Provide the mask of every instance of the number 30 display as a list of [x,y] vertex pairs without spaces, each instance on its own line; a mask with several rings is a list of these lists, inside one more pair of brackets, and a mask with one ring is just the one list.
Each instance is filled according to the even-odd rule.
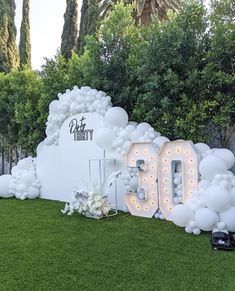
[[180,177],[181,185],[180,183],[181,202],[185,202],[186,199],[192,195],[193,191],[197,189],[198,180],[199,176],[198,172],[199,158],[197,151],[194,146],[190,141],[176,140],[178,141],[168,142],[164,143],[157,152],[152,143],[132,143],[126,156],[126,163],[128,167],[134,167],[138,168],[137,177],[138,175],[138,188],[137,192],[130,192],[126,193],[125,200],[127,207],[132,215],[146,217],[153,217],[157,210],[160,209],[166,220],[171,220],[170,215],[171,210],[175,204],[174,202],[175,188],[174,180],[175,178],[175,172]]

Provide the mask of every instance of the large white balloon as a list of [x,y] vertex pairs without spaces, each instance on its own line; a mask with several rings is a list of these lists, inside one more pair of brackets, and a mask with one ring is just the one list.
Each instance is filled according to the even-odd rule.
[[212,180],[215,176],[217,174],[226,174],[227,168],[227,167],[224,161],[220,158],[213,155],[209,155],[202,159],[199,165],[199,169],[201,176],[202,174],[203,179],[210,180]]
[[230,150],[222,148],[223,149],[217,149],[214,153],[214,155],[222,159],[225,163],[227,167],[227,169],[230,169],[233,165],[235,161],[235,159],[234,155]]
[[171,216],[173,223],[177,225],[177,226],[184,227],[192,220],[193,216],[193,212],[190,208],[185,205],[181,204],[183,205],[176,205],[171,212]]
[[14,196],[14,195],[9,193],[9,187],[11,182],[12,176],[10,175],[3,175],[1,176],[0,177],[0,197],[7,198]]
[[235,207],[230,207],[227,211],[220,213],[220,220],[224,222],[226,224],[226,228],[231,232],[235,232]]
[[197,224],[198,227],[202,230],[207,231],[211,231],[216,225],[218,221],[218,217],[216,213],[213,211],[207,208],[202,208],[197,211],[195,215],[195,220]]
[[163,136],[158,136],[158,137],[154,139],[153,143],[154,143],[160,148],[161,147],[163,143],[170,141],[167,137]]
[[213,185],[206,189],[204,194],[205,202],[208,208],[214,211],[218,212],[222,212],[226,210],[230,207],[232,201],[230,193],[223,187],[217,185]]
[[116,136],[114,131],[112,129],[108,128],[102,128],[100,129],[94,133],[94,139],[96,143],[100,148],[107,149],[111,147],[114,140]]
[[114,127],[125,127],[128,123],[128,115],[126,111],[123,108],[119,107],[111,107],[106,113],[104,119],[104,121],[107,126]]

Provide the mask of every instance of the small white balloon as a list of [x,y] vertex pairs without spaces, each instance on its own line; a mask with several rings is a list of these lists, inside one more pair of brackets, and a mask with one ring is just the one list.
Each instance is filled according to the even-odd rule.
[[138,142],[140,138],[141,138],[143,134],[139,131],[136,130],[132,132],[131,135],[131,141],[134,142]]
[[29,185],[32,184],[35,179],[35,174],[34,176],[33,172],[29,171],[27,171],[23,173],[21,177],[22,183],[27,184],[25,185]]
[[195,228],[194,230],[193,228],[193,234],[198,235],[202,232],[201,231],[199,228]]
[[21,193],[25,192],[26,190],[27,192],[27,185],[22,183],[17,186],[17,191]]
[[150,129],[148,128],[151,128],[150,124],[149,124],[145,122],[138,124],[136,128],[136,130],[141,132],[144,133]]
[[155,143],[159,148],[166,142],[171,141],[166,137],[162,136],[158,136],[158,137],[154,139],[153,143]]

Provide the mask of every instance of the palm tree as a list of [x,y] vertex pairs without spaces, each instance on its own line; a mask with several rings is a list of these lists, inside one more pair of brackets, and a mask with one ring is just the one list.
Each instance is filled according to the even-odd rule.
[[[148,26],[151,22],[154,15],[157,15],[158,19],[161,21],[167,18],[167,13],[169,9],[173,10],[174,12],[178,10],[180,6],[180,0],[124,0],[124,2],[128,4],[131,3],[135,3],[136,7],[134,15],[138,24]],[[106,16],[112,7],[119,0],[97,0],[97,4],[99,5],[99,15],[103,18]]]

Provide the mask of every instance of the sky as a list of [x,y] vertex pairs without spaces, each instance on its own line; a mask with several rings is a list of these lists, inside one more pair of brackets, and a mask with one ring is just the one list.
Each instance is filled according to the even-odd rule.
[[[33,69],[40,69],[41,65],[45,62],[43,57],[51,58],[55,55],[57,50],[60,46],[61,40],[61,36],[63,28],[64,20],[63,16],[65,12],[66,8],[66,0],[30,0],[30,21],[31,29],[30,33],[31,37],[31,43],[32,65]],[[17,44],[19,44],[20,31],[20,27],[22,18],[22,4],[23,0],[15,0],[16,6],[16,15],[15,20],[17,28]],[[82,0],[78,0],[78,11],[80,16]]]

